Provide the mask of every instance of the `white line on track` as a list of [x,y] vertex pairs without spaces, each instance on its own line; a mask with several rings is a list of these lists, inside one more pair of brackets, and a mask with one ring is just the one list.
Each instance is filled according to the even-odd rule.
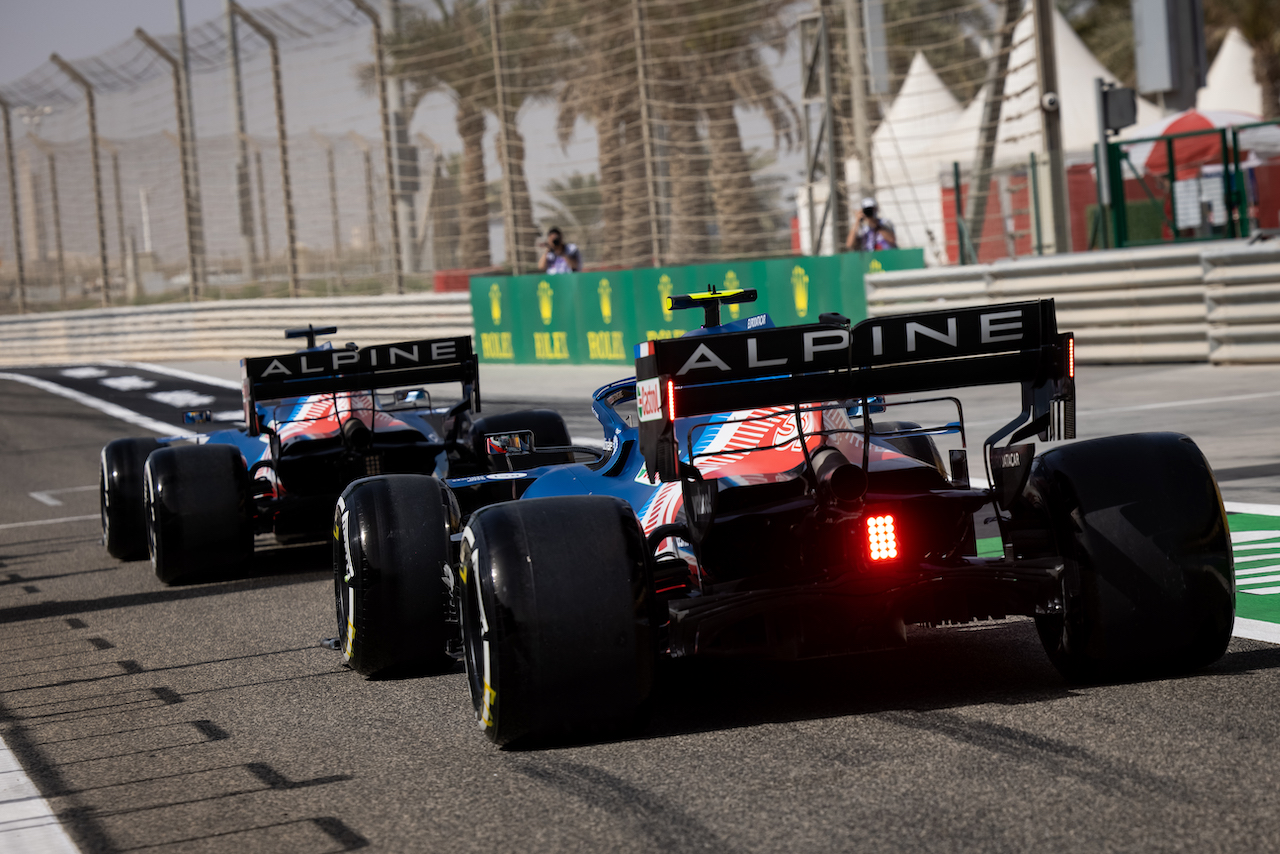
[[89,486],[71,487],[65,488],[32,492],[28,493],[30,497],[49,507],[63,506],[63,501],[52,496],[59,494],[73,492],[82,492],[100,489],[96,484]]
[[0,739],[0,850],[17,854],[78,854],[78,850],[58,821],[56,816],[25,773],[13,752]]
[[114,360],[97,360],[95,364],[112,367],[124,368],[134,370],[143,370],[237,391],[241,391],[241,384],[235,381],[156,364],[141,362]]
[[1275,644],[1280,644],[1280,626],[1274,623],[1237,617],[1235,623],[1233,634],[1237,637],[1268,642]]
[[100,520],[100,514],[87,515],[39,520],[24,522],[10,523],[0,524],[0,530],[12,529],[26,527],[94,520]]
[[1227,512],[1242,513],[1267,516],[1280,516],[1280,505],[1259,504],[1236,502],[1224,502],[1224,506]]
[[15,373],[0,372],[0,380],[12,380],[60,396],[97,410],[125,422],[159,434],[163,436],[178,436],[191,439],[199,434],[192,431],[156,420],[120,406],[46,380]]

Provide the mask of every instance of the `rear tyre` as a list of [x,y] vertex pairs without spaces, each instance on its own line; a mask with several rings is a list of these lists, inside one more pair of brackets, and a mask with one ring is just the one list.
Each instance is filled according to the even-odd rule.
[[253,543],[250,486],[244,461],[236,446],[215,444],[169,446],[155,451],[147,459],[144,477],[144,502],[146,510],[148,543],[154,571],[165,584],[215,579],[237,573],[251,556]]
[[447,643],[456,637],[456,629],[445,618],[450,609],[449,560],[451,552],[451,500],[448,490],[434,477],[419,475],[389,475],[353,481],[339,497],[335,511],[333,562],[340,648],[348,665],[366,677],[392,670],[439,673],[452,667],[455,661],[447,655]]
[[1151,433],[1089,440],[1053,450],[1035,459],[1019,514],[1034,513],[1051,532],[1065,563],[1061,612],[1036,617],[1038,633],[1053,665],[1070,681],[1093,682],[1186,672],[1220,659],[1230,641],[1234,619],[1235,581],[1226,515],[1210,466],[1189,437],[1173,433]]
[[146,460],[150,453],[165,446],[157,440],[148,438],[127,438],[113,441],[104,446],[100,456],[100,506],[103,541],[109,553],[119,560],[139,560],[148,557],[148,552],[143,477]]
[[[472,449],[478,460],[489,460],[485,445],[484,435],[520,431],[532,431],[536,448],[570,445],[570,437],[562,416],[557,411],[546,409],[520,411],[488,416],[475,422],[472,428]],[[513,455],[508,458],[515,470],[523,470],[546,465],[572,463],[574,459],[572,453],[535,453],[520,455]],[[506,463],[500,462],[491,467],[506,471]]]
[[463,643],[469,686],[477,720],[489,739],[502,746],[530,736],[567,735],[575,737],[607,732],[632,723],[651,692],[655,653],[650,612],[652,596],[644,537],[631,507],[621,500],[601,495],[533,499],[493,506],[475,513],[464,533],[460,575]]

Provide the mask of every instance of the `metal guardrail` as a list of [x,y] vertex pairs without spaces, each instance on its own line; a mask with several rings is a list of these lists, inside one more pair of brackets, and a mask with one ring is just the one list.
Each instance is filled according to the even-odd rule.
[[1078,360],[1096,363],[1188,361],[1203,362],[1280,361],[1280,247],[1236,241],[1211,244],[1168,246],[1049,257],[946,269],[872,274],[865,277],[869,316],[879,316],[941,307],[981,305],[1014,299],[1055,298],[1061,327],[1076,332]]
[[1243,362],[1280,362],[1280,247],[1267,243],[1253,246],[1228,248],[1204,253],[1204,277],[1207,288],[1206,301],[1209,329],[1210,361],[1214,363]]
[[0,366],[25,366],[111,359],[162,361],[215,359],[227,360],[292,351],[296,343],[283,340],[283,329],[310,324],[338,326],[337,341],[354,341],[362,346],[428,337],[471,335],[474,327],[467,293],[335,298],[232,300],[45,313],[0,317]]

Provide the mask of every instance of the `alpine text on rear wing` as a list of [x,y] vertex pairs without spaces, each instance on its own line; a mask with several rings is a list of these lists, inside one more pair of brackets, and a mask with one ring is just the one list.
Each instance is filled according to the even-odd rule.
[[251,435],[256,435],[255,405],[257,401],[305,396],[310,394],[353,391],[452,382],[463,383],[465,396],[469,391],[473,410],[479,411],[478,365],[468,335],[450,338],[419,340],[351,349],[315,350],[241,360],[245,418]]
[[1020,383],[1023,388],[1023,412],[987,441],[992,444],[1013,433],[1013,441],[1038,433],[1043,439],[1075,437],[1074,339],[1071,333],[1058,333],[1053,299],[870,318],[852,327],[825,323],[646,342],[639,346],[636,366],[641,448],[649,468],[665,480],[678,480],[674,419],[745,409],[938,390],[977,385]]

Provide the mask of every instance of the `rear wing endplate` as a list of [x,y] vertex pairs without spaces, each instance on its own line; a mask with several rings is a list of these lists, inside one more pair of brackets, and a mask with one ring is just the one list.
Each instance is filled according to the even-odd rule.
[[641,449],[649,470],[668,482],[680,479],[674,419],[730,411],[992,384],[1019,383],[1023,386],[1023,413],[987,441],[992,444],[1012,434],[1011,443],[1036,433],[1043,439],[1075,437],[1074,338],[1070,333],[1058,333],[1053,299],[871,318],[849,328],[841,325],[814,324],[641,343],[636,367]]
[[289,398],[321,393],[369,390],[403,386],[458,382],[463,385],[463,397],[470,398],[472,412],[480,409],[478,364],[469,335],[451,338],[427,339],[351,349],[316,350],[241,360],[244,412],[250,435],[257,435],[259,430],[255,415],[257,401]]

